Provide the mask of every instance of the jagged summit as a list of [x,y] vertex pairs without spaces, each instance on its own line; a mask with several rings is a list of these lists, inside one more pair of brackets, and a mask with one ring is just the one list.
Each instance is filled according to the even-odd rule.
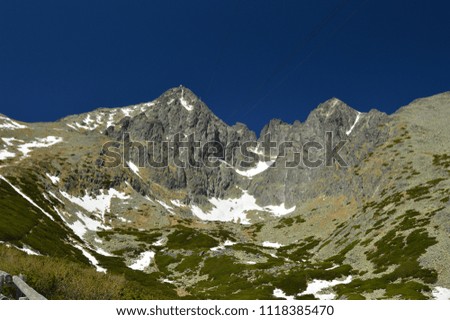
[[101,133],[112,127],[117,126],[123,119],[128,118],[132,119],[139,117],[140,121],[145,121],[145,117],[139,116],[144,114],[149,119],[159,120],[165,123],[169,122],[174,123],[171,127],[177,126],[182,122],[192,123],[201,119],[206,119],[213,118],[217,121],[221,121],[201,100],[198,96],[194,94],[191,90],[183,86],[170,88],[157,98],[149,102],[115,108],[102,108],[82,114],[69,116],[58,121],[64,123],[71,129],[78,131],[96,131]]
[[200,100],[196,94],[193,91],[186,87],[182,85],[177,86],[179,87],[174,87],[167,90],[162,94],[162,96],[166,96],[166,95],[170,96],[187,97]]
[[352,108],[342,101],[336,98],[332,98],[320,104],[319,104],[317,108],[312,111],[305,122],[305,125],[310,128],[316,135],[320,130],[331,131],[337,130],[348,135],[353,131],[365,114],[358,111]]
[[354,109],[349,106],[344,102],[337,98],[334,97],[322,103],[317,106],[317,108],[312,111],[310,115],[315,114],[319,115],[325,119],[332,118],[338,116],[352,115],[353,114],[358,113],[358,111]]
[[188,88],[181,85],[180,86],[169,89],[151,103],[155,106],[149,110],[149,113],[162,112],[166,112],[174,116],[177,112],[185,118],[191,119],[207,117],[212,117],[222,122],[207,105],[192,91]]

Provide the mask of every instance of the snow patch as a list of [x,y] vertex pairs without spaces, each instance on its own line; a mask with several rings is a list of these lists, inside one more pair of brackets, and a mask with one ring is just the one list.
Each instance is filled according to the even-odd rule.
[[194,108],[194,106],[193,106],[187,102],[184,98],[184,90],[182,89],[181,97],[179,99],[180,102],[183,107],[188,111],[192,111]]
[[97,272],[107,273],[107,270],[104,268],[99,266],[99,263],[97,259],[85,249],[80,245],[76,244],[74,247],[80,250],[85,257],[90,261],[93,266],[95,266]]
[[40,253],[26,246],[20,247],[7,243],[3,242],[5,241],[0,241],[0,244],[4,244],[6,247],[10,248],[14,248],[27,254],[30,255],[42,256]]
[[111,126],[113,126],[114,122],[114,120],[115,112],[111,113],[110,113],[108,117],[108,120],[106,125],[106,129],[110,127]]
[[27,128],[27,126],[19,124],[11,119],[3,116],[0,116],[0,120],[4,120],[2,121],[4,122],[0,123],[0,129],[7,129],[12,130],[19,129],[23,129]]
[[98,253],[98,254],[108,257],[113,257],[115,256],[107,252],[101,248],[97,247],[95,247],[92,249]]
[[256,199],[246,191],[243,191],[243,195],[239,198],[231,199],[224,199],[212,198],[208,200],[214,207],[208,212],[204,212],[200,207],[193,205],[191,207],[192,213],[199,218],[206,221],[227,221],[240,222],[242,224],[251,224],[247,216],[247,212],[252,210],[269,212],[273,215],[280,216],[293,212],[296,207],[286,209],[284,204],[277,206],[270,206],[262,207],[256,204]]
[[79,221],[76,221],[72,224],[67,224],[74,233],[75,234],[80,238],[83,239],[84,236],[87,231],[88,231],[86,227],[83,223]]
[[130,269],[144,271],[150,264],[155,255],[156,254],[152,251],[147,251],[142,253],[141,253],[140,257],[131,265],[129,267]]
[[358,122],[360,118],[361,113],[359,112],[358,112],[355,120],[353,124],[350,129],[346,131],[346,134],[347,136],[351,133]]
[[10,152],[7,150],[0,150],[0,160],[6,160],[8,158],[13,158],[17,155],[14,153]]
[[263,247],[272,248],[273,248],[277,249],[282,247],[283,245],[279,243],[267,241],[264,241],[262,244]]
[[46,176],[51,180],[53,184],[57,185],[60,181],[60,178],[56,176],[53,176],[47,173]]
[[[101,229],[102,225],[98,222],[92,219],[85,216],[80,212],[75,213],[80,220],[78,220],[73,223],[68,223],[67,218],[71,216],[65,212],[61,213],[56,206],[54,209],[65,223],[78,237],[84,241],[88,248],[92,250],[101,255],[109,257],[113,257],[113,255],[98,247],[93,246],[89,243],[85,241],[84,236],[88,230],[97,231]],[[99,244],[104,243],[99,239],[94,237],[94,242],[99,243]]]
[[186,206],[179,200],[178,199],[174,200],[171,200],[171,202],[174,206],[178,207],[182,207]]
[[78,131],[78,127],[77,129],[74,125],[70,124],[67,124],[68,127],[76,131]]
[[265,171],[272,166],[275,162],[275,160],[271,160],[269,161],[261,161],[257,163],[255,167],[252,168],[247,170],[243,170],[235,169],[235,172],[242,176],[244,176],[248,178],[251,178]]
[[23,144],[18,147],[18,149],[24,156],[25,158],[32,150],[30,149],[41,148],[46,148],[61,142],[64,140],[61,137],[49,136],[45,138],[39,138],[32,142]]
[[335,294],[333,293],[320,293],[322,290],[333,287],[340,284],[347,284],[351,282],[352,280],[352,276],[348,276],[346,279],[342,280],[331,280],[333,281],[319,280],[315,279],[310,283],[308,283],[307,289],[303,292],[297,295],[300,295],[298,296],[304,295],[311,294],[315,296],[317,298],[321,300],[331,300],[335,298]]
[[102,188],[99,195],[92,197],[87,194],[80,198],[78,197],[72,196],[67,193],[63,191],[60,191],[61,195],[73,203],[81,207],[87,211],[93,213],[99,214],[103,222],[105,222],[105,214],[110,212],[110,208],[112,199],[115,198],[122,200],[130,199],[130,197],[112,188],[105,192]]
[[91,119],[91,115],[89,113],[85,119],[84,120],[84,124],[85,122],[88,126],[89,125],[95,122],[94,121],[94,120]]
[[325,271],[327,271],[335,269],[339,267],[339,265],[333,265],[335,266],[325,269]]
[[64,202],[57,197],[53,192],[49,191],[48,194],[54,198],[59,202],[62,204],[64,204]]
[[232,246],[236,244],[236,242],[233,242],[229,240],[226,240],[223,245],[226,246]]
[[294,296],[290,296],[286,295],[284,291],[280,289],[274,289],[273,294],[274,297],[279,298],[285,299],[288,300],[294,300]]
[[138,166],[136,166],[133,162],[129,161],[128,160],[127,164],[129,167],[133,172],[134,173],[140,178],[142,179],[141,175],[139,174],[139,170]]
[[210,248],[211,249],[209,250],[214,252],[223,250],[226,248],[222,245],[216,247]]
[[14,247],[21,251],[27,253],[25,254],[32,255],[40,256],[42,255],[38,252],[30,248],[25,246],[21,248],[20,248],[16,246]]
[[78,131],[78,127],[79,129],[90,130],[94,130],[100,125],[96,124],[99,122],[99,119],[97,115],[97,121],[91,119],[91,114],[88,114],[84,120],[81,122],[83,123],[73,122],[73,124],[67,124],[69,127],[74,129]]
[[162,282],[165,283],[174,284],[175,282],[171,280],[167,279],[163,279]]
[[264,209],[269,211],[273,214],[271,215],[277,216],[277,217],[286,215],[295,211],[296,207],[296,206],[290,208],[286,208],[285,205],[285,203],[283,203],[277,206],[271,205],[264,207]]
[[164,238],[160,238],[160,239],[153,243],[152,242],[152,246],[163,246],[165,242],[165,239]]
[[131,223],[132,221],[127,219],[123,217],[118,217],[119,220],[124,223]]
[[450,289],[449,289],[442,287],[435,287],[432,292],[433,298],[436,300],[450,300]]
[[75,126],[82,129],[89,130],[95,130],[98,126],[97,124],[89,125],[89,126],[78,123],[75,123]]
[[251,224],[247,217],[246,212],[250,210],[261,210],[260,206],[256,205],[256,199],[245,191],[243,195],[239,198],[233,199],[224,199],[212,198],[208,200],[214,207],[208,212],[203,212],[202,209],[197,206],[193,205],[191,208],[194,215],[203,220],[210,221],[230,221],[237,222],[239,221],[243,224]]
[[182,106],[188,111],[191,111],[195,108],[187,102],[182,96],[179,100]]
[[250,147],[247,149],[251,152],[256,154],[260,156],[265,156],[264,152],[262,150],[261,151],[259,147]]
[[127,117],[134,109],[130,107],[127,108],[119,109],[111,109],[107,112],[100,112],[95,114],[95,119],[93,119],[94,114],[89,114],[83,119],[81,123],[77,122],[72,122],[71,124],[67,124],[67,126],[75,130],[82,129],[92,131],[99,128],[105,124],[104,131],[111,126],[114,125],[115,119],[116,113],[117,115],[117,110],[121,110]]
[[133,110],[132,108],[122,108],[121,110],[125,117],[129,117],[131,113]]
[[226,240],[224,243],[216,247],[211,248],[210,250],[213,251],[220,251],[225,249],[225,247],[230,246],[232,246],[236,244],[236,243],[229,240]]
[[65,219],[69,217],[70,217],[68,213],[66,212],[62,212],[62,214],[56,206],[53,206],[53,208],[64,222],[66,222],[66,220]]
[[102,230],[109,229],[109,228],[105,226],[100,222],[89,217],[78,211],[75,214],[79,220],[80,221],[81,221],[88,231],[98,231]]
[[89,231],[97,231],[110,229],[105,226],[101,223],[91,218],[86,216],[80,212],[76,212],[75,215],[77,219],[74,223],[67,222],[70,215],[65,212],[60,212],[56,206],[54,209],[65,223],[80,239],[84,240],[85,234]]
[[24,141],[19,139],[13,138],[2,138],[2,139],[8,147],[9,146],[13,146],[13,142],[12,144],[13,141],[24,142]]
[[171,213],[173,213],[173,207],[172,207],[168,205],[164,202],[160,200],[156,200],[158,203]]

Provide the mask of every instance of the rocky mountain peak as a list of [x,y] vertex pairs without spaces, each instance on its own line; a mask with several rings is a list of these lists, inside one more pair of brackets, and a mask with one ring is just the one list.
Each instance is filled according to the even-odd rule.
[[288,131],[291,127],[291,125],[285,122],[280,119],[271,119],[269,123],[263,127],[263,128],[260,133],[260,137],[264,137],[265,135],[270,134],[272,138],[277,139],[277,137],[279,137],[281,133]]
[[352,108],[342,101],[336,98],[332,98],[322,103],[315,109],[311,113],[308,118],[308,121],[312,117],[317,117],[326,121],[333,118],[342,117],[350,117],[359,112]]
[[350,134],[353,130],[355,126],[364,114],[352,108],[342,101],[336,98],[332,98],[320,104],[320,105],[310,113],[305,123],[309,127],[316,133],[323,131],[344,131],[346,135]]
[[187,111],[189,112],[196,111],[203,111],[207,110],[211,112],[204,104],[196,94],[195,94],[189,89],[181,85],[178,87],[172,88],[163,93],[157,100],[161,104],[169,106],[174,106],[181,109],[179,110],[183,112]]

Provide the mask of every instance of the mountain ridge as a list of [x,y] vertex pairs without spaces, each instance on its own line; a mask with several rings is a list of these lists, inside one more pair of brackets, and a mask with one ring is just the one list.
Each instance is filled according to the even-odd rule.
[[[362,114],[333,97],[312,111],[306,122],[289,124],[272,119],[258,136],[242,124],[228,125],[216,117],[209,108],[197,112],[204,102],[197,101],[181,86],[151,102],[68,117],[57,123],[24,123],[0,129],[0,175],[7,180],[1,180],[0,242],[18,249],[50,257],[62,257],[110,273],[124,273],[151,283],[162,290],[175,291],[177,295],[199,298],[275,298],[277,290],[297,298],[303,298],[310,279],[346,281],[340,285],[327,289],[335,298],[348,299],[433,298],[433,290],[450,288],[450,274],[445,265],[450,263],[450,256],[445,252],[449,245],[450,135],[446,122],[450,115],[450,95],[446,93],[416,100],[390,116],[374,110]],[[140,155],[160,161],[163,155],[152,150],[133,149],[127,162],[108,168],[108,152],[101,147],[108,143],[123,147],[128,143],[161,142],[179,132],[188,136],[193,134],[201,145],[212,141],[224,147],[224,155],[214,167],[205,161],[215,153],[194,147],[191,156],[200,166],[181,166],[172,161],[163,167],[140,166]],[[264,136],[269,133],[275,144],[291,143],[286,149],[280,148],[268,155],[264,154]],[[337,151],[345,164],[335,159],[327,163],[326,152],[339,145],[339,141],[346,141]],[[246,157],[238,152],[246,145],[255,157],[253,163],[243,167]],[[176,153],[170,149],[168,154],[174,162],[189,160],[185,152]],[[304,146],[313,141],[315,148],[304,162]],[[44,215],[33,203],[43,209],[54,221]],[[130,136],[129,142],[122,139],[125,132]],[[314,160],[322,160],[322,165],[314,166]],[[53,243],[38,240],[50,237]],[[138,265],[143,265],[142,270],[133,270]],[[322,293],[318,292],[312,298],[320,298]]]
[[[94,108],[93,110],[81,113],[80,114],[68,115],[54,121],[24,122],[23,123],[33,124],[34,123],[43,123],[66,122],[75,117],[84,117],[90,114],[95,114],[101,112],[106,112],[110,113],[118,110],[134,108],[138,109],[137,106],[145,107],[149,108],[154,105],[154,102],[163,98],[170,99],[174,99],[174,95],[178,99],[183,97],[183,92],[186,92],[187,96],[189,96],[191,100],[201,102],[201,104],[199,104],[204,111],[209,112],[216,118],[220,119],[213,111],[204,104],[200,98],[188,88],[181,85],[180,86],[171,88],[167,90],[155,99],[149,101],[141,102],[136,104],[132,104],[120,107],[106,107]],[[339,105],[344,105],[349,108],[345,103],[337,98],[333,97],[318,105],[315,109],[311,110],[311,112],[322,106],[327,104],[328,102],[339,101]],[[248,126],[244,123],[239,121],[232,125],[227,124],[227,126],[233,126],[237,124],[242,124]],[[175,104],[180,107],[180,111],[182,106],[179,102],[178,104]],[[140,110],[143,112],[147,109],[141,108]],[[275,120],[278,118],[273,118],[275,119],[270,120],[268,124],[273,120]],[[11,118],[10,118],[12,120],[16,120]]]

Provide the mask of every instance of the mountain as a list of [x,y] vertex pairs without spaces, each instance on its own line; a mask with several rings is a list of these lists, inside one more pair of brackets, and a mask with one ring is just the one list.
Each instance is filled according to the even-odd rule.
[[[450,92],[416,100],[391,115],[374,110],[363,114],[334,97],[312,111],[304,123],[289,124],[275,118],[257,135],[241,123],[230,126],[222,121],[189,89],[181,86],[169,90],[153,101],[115,109],[101,108],[85,114],[70,116],[52,123],[23,123],[0,114],[0,252],[0,256],[10,256],[14,250],[25,251],[14,255],[24,264],[0,262],[0,269],[24,267],[16,272],[30,274],[32,284],[41,270],[30,266],[54,260],[80,270],[95,268],[97,277],[120,276],[124,284],[114,298],[273,299],[428,299],[449,297],[450,287],[449,255],[450,211],[450,131],[447,124],[450,114]],[[52,288],[35,281],[34,285],[49,297],[72,297],[66,292],[57,296],[53,293],[67,278],[46,274],[58,280]]]

